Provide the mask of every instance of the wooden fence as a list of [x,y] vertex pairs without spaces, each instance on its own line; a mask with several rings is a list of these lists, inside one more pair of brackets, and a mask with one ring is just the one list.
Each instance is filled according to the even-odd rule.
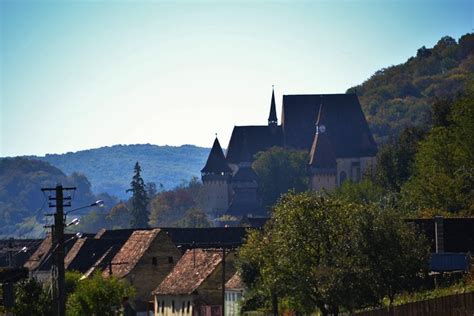
[[474,316],[474,292],[469,293],[462,293],[423,301],[394,306],[392,313],[386,309],[375,310],[356,313],[357,316],[434,316]]

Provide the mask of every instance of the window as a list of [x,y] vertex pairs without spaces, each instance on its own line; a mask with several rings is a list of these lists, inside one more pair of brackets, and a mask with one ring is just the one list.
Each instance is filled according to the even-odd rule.
[[174,260],[172,256],[169,256],[168,259],[168,263],[170,264],[174,262]]
[[339,182],[341,186],[342,184],[346,179],[347,177],[347,175],[343,170],[340,174],[340,180]]
[[152,265],[157,266],[157,258],[156,257],[152,257]]

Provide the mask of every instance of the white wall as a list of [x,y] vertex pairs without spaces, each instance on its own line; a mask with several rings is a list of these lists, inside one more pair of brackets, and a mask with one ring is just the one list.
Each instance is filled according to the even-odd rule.
[[242,299],[243,292],[240,290],[226,290],[225,293],[225,315],[228,316],[235,316],[240,315],[240,307]]
[[[188,316],[192,315],[193,309],[193,296],[184,296],[178,295],[174,296],[166,295],[155,295],[155,302],[154,304],[155,316]],[[174,304],[174,310],[173,307],[173,302]],[[187,308],[189,304],[189,309]]]

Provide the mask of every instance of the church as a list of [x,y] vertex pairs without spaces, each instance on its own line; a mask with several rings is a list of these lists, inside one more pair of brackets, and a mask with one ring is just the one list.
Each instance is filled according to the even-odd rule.
[[333,189],[347,180],[358,182],[364,174],[374,172],[377,148],[356,94],[331,94],[283,95],[281,110],[281,125],[278,121],[274,91],[272,91],[268,121],[267,125],[249,126],[235,126],[232,133],[225,155],[216,136],[205,166],[201,171],[203,184],[205,188],[206,210],[217,216],[228,215],[239,218],[266,215],[260,199],[258,187],[259,181],[257,174],[252,170],[252,163],[256,153],[276,146],[294,150],[301,150],[309,153],[308,165],[309,189],[317,191]]

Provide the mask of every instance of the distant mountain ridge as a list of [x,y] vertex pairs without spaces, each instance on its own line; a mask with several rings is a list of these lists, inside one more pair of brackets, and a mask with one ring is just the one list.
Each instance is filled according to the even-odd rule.
[[129,186],[133,173],[134,164],[138,161],[142,168],[142,176],[145,182],[155,182],[158,189],[161,183],[165,189],[171,189],[189,180],[193,177],[199,177],[201,169],[204,165],[211,148],[205,148],[192,145],[172,146],[162,146],[147,144],[136,144],[134,145],[117,145],[60,154],[47,154],[43,156],[27,156],[26,158],[44,161],[58,168],[68,175],[76,172],[84,174],[91,182],[93,192],[98,193],[105,192],[123,199],[127,198],[126,190]]

